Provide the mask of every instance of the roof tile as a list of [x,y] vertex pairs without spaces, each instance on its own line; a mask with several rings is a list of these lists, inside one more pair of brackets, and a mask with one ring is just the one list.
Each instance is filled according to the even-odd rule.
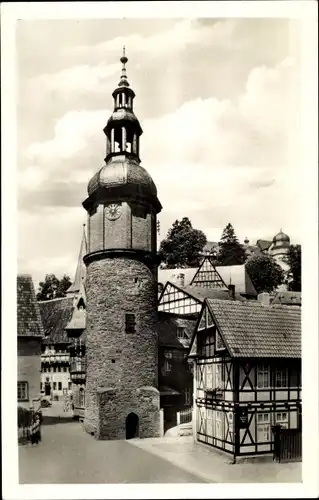
[[23,275],[21,274],[17,276],[17,332],[18,336],[22,336],[43,337],[44,333],[38,303],[35,296],[35,291],[31,275]]
[[293,306],[285,306],[275,305],[265,306],[257,302],[251,302],[223,301],[211,299],[206,300],[214,317],[218,328],[223,337],[231,355],[237,357],[268,357],[301,358],[301,308]]

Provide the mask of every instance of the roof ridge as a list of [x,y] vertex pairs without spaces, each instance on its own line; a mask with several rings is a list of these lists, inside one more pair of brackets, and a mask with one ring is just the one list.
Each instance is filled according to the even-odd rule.
[[65,296],[63,297],[59,297],[47,300],[42,300],[37,302],[40,304],[45,303],[50,303],[56,301],[62,300],[64,299],[68,299],[73,300],[73,297],[69,297]]
[[210,298],[205,298],[210,302],[214,302],[221,303],[225,304],[225,303],[229,304],[229,303],[242,305],[246,307],[251,307],[267,309],[271,310],[272,309],[286,310],[289,309],[295,311],[300,311],[301,307],[300,306],[284,304],[276,304],[272,303],[268,305],[263,304],[261,303],[257,300],[253,301],[249,300],[245,301],[225,301],[220,299]]

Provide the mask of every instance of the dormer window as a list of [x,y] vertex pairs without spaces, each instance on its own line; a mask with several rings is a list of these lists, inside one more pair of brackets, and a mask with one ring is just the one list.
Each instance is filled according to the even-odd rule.
[[188,339],[188,337],[185,332],[185,327],[177,327],[177,338],[181,340],[182,339]]

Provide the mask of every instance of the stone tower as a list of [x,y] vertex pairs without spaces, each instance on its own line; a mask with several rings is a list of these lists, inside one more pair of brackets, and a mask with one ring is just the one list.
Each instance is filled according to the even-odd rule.
[[86,387],[86,403],[84,425],[87,431],[95,434],[97,439],[123,439],[133,437],[154,437],[160,434],[160,415],[157,366],[157,338],[156,325],[157,303],[156,218],[162,207],[157,197],[157,189],[151,177],[140,164],[139,145],[142,128],[133,111],[134,92],[130,87],[127,79],[125,66],[128,60],[123,49],[122,74],[118,87],[113,92],[114,110],[104,129],[106,137],[106,153],[105,164],[88,183],[88,198],[82,203],[88,214],[88,252],[84,259],[87,268],[86,283],[87,310],[86,347],[87,366]]

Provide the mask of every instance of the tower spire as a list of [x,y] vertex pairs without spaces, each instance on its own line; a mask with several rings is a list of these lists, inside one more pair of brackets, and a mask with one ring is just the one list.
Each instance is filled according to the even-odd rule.
[[125,66],[128,61],[128,59],[125,54],[125,46],[123,46],[123,54],[120,60],[122,64],[122,70],[121,79],[118,85],[121,87],[125,86],[128,87],[129,85],[128,80],[127,82],[126,68]]
[[68,296],[73,295],[79,293],[84,285],[84,283],[86,276],[86,267],[83,260],[84,257],[87,253],[87,242],[85,228],[87,226],[83,223],[83,231],[81,245],[79,254],[78,259],[76,271],[73,283],[66,292]]

